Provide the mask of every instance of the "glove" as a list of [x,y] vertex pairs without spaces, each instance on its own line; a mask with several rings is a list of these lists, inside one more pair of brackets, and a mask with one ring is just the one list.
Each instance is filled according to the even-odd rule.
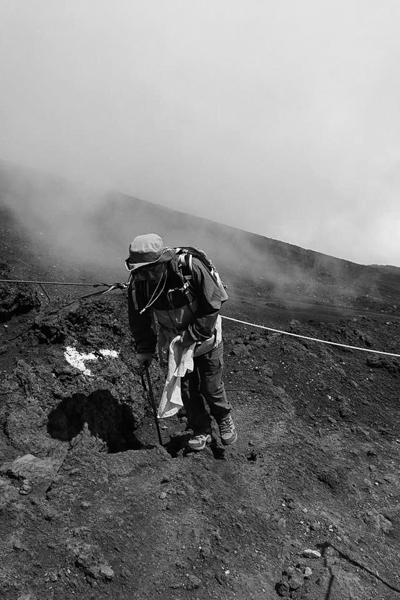
[[139,368],[142,369],[146,366],[150,366],[151,363],[153,359],[153,354],[149,353],[139,353],[138,352],[137,357],[139,364]]

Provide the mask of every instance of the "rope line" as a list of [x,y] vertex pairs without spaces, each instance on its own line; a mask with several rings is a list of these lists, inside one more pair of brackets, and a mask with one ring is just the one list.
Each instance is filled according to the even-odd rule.
[[[221,315],[223,319],[242,324],[248,326],[261,329],[275,333],[289,336],[314,342],[321,343],[328,345],[377,354],[391,357],[400,358],[400,354],[393,353],[339,343],[285,331],[237,319],[223,315]],[[127,285],[125,284],[118,283],[110,285],[105,283],[78,283],[51,281],[12,280],[10,279],[0,279],[0,283],[20,283],[40,285],[56,285],[73,286],[96,287],[104,286],[104,287],[110,288],[103,292],[97,292],[96,295],[101,293],[104,294],[115,289],[126,289]],[[79,300],[96,294],[89,294],[76,300]]]
[[96,287],[103,286],[110,287],[110,285],[105,283],[72,283],[68,282],[50,281],[39,281],[11,279],[0,279],[0,282],[11,283],[21,283],[39,285],[53,285],[76,286],[81,286]]
[[244,321],[221,315],[223,319],[226,319],[235,322],[243,324],[249,326],[273,332],[298,338],[304,339],[315,342],[356,350],[400,358],[400,354],[391,353],[377,350],[359,347],[320,339],[302,335],[280,330],[257,324]]

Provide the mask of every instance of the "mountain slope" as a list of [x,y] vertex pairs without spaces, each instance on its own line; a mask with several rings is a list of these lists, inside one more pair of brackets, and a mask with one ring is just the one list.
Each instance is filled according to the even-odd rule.
[[[222,253],[210,254],[230,284],[231,297],[222,314],[238,321],[224,320],[226,388],[233,405],[239,440],[233,448],[223,449],[215,438],[209,449],[199,454],[185,452],[185,415],[162,421],[163,446],[159,446],[148,396],[143,389],[128,328],[125,293],[120,290],[78,301],[78,297],[99,289],[1,283],[0,400],[0,596],[12,600],[51,598],[182,599],[240,599],[307,598],[311,600],[394,599],[400,592],[397,564],[400,547],[400,438],[398,390],[400,358],[368,351],[374,349],[400,355],[399,324],[393,303],[398,282],[392,271],[386,280],[378,269],[348,263],[349,277],[334,267],[337,260],[226,228],[217,239],[241,254],[246,239],[247,254],[261,263],[238,277],[238,270]],[[80,282],[102,281],[104,261],[95,240],[107,238],[129,213],[129,229],[135,217],[134,204],[126,209],[127,199],[119,197],[91,210],[84,228],[96,252],[77,262],[75,255],[59,252],[60,230],[45,217],[29,213],[30,229],[5,209],[2,214],[2,279],[25,278]],[[288,276],[280,281],[259,273],[273,260]],[[151,378],[156,398],[160,397],[164,374],[158,365],[152,366]],[[261,324],[300,336],[294,337],[242,324],[238,319]],[[123,281],[123,272],[107,263],[110,281]],[[125,247],[125,232],[112,246],[116,254]],[[153,225],[144,207],[138,224]],[[334,342],[343,346],[324,344],[309,338]],[[370,273],[377,276],[372,288]]]
[[304,316],[313,309],[318,319],[351,314],[352,309],[370,311],[376,314],[383,310],[399,316],[400,270],[394,267],[365,266],[332,257],[296,246],[229,227],[120,194],[100,192],[50,176],[0,162],[0,214],[2,226],[0,245],[2,249],[11,232],[22,231],[29,241],[29,251],[14,243],[14,271],[16,275],[25,273],[30,259],[34,259],[36,269],[41,267],[53,281],[68,270],[71,277],[79,273],[91,281],[124,281],[127,275],[123,264],[129,243],[134,236],[144,232],[157,231],[169,245],[198,245],[206,251],[217,265],[229,287],[231,297],[246,306],[248,302],[253,303],[264,318],[277,308],[288,309],[288,316]]

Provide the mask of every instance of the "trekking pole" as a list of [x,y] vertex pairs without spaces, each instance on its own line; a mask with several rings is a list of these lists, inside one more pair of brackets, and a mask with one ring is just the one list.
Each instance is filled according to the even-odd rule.
[[157,410],[154,397],[150,376],[147,362],[144,366],[144,372],[145,370],[148,386],[147,388],[146,383],[144,378],[143,371],[142,369],[141,371],[142,384],[146,393],[148,393],[151,403],[153,411],[154,418],[157,430],[160,445],[163,445],[160,428],[157,416]]

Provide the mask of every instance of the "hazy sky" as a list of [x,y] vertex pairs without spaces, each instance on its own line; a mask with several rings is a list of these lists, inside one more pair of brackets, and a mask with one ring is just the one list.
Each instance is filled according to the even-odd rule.
[[400,265],[400,2],[394,0],[109,0],[0,0],[0,158],[120,191],[154,202],[355,262]]

